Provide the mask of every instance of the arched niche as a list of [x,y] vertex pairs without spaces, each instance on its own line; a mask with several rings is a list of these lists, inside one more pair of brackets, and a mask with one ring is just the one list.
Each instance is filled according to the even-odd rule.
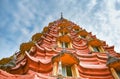
[[64,48],[72,48],[71,41],[72,43],[72,41],[69,35],[62,35],[64,36],[60,36],[57,38],[58,46]]
[[78,32],[77,35],[81,38],[87,38],[85,37],[89,34],[86,30],[82,30]]
[[89,40],[88,43],[89,49],[93,52],[100,52],[104,53],[103,44],[99,39],[94,38],[94,39]]
[[59,30],[59,34],[60,36],[63,35],[69,34],[69,30],[66,28],[61,29]]
[[81,30],[81,28],[77,25],[75,25],[72,27],[73,31],[76,31],[77,32]]
[[63,52],[65,53],[61,53],[56,56],[55,55],[52,59],[53,65],[54,63],[53,70],[53,75],[57,75],[55,76],[60,75],[65,77],[68,76],[75,77],[79,77],[79,73],[77,67],[77,66],[79,63],[79,59],[76,58],[78,57],[76,57],[71,53]]

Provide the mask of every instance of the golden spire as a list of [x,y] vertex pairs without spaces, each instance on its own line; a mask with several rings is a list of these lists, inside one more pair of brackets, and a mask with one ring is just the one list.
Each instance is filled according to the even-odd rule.
[[63,13],[61,11],[61,19],[63,19]]

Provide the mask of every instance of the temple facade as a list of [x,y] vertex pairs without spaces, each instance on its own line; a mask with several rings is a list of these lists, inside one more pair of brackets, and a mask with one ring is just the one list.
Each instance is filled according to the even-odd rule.
[[0,68],[1,68],[0,73],[0,79],[8,79],[6,78],[13,79],[119,79],[120,77],[120,54],[116,53],[114,50],[114,46],[108,46],[105,41],[98,39],[94,34],[93,36],[91,32],[88,32],[84,29],[83,29],[78,25],[66,19],[61,16],[61,18],[55,21],[48,24],[48,26],[44,27],[43,31],[41,33],[37,33],[32,36],[32,40],[30,42],[21,44],[20,47],[20,51],[14,54],[13,59],[9,62],[3,65],[1,63]]

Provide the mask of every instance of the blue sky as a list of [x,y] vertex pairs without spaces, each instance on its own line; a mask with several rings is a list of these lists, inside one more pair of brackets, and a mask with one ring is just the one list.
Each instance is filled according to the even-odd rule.
[[63,12],[63,16],[67,19],[72,21],[88,31],[88,32],[92,32],[92,34],[97,36],[100,39],[106,41],[109,46],[110,46],[114,45],[117,52],[120,52],[120,0],[0,0],[0,59],[4,57],[7,57],[14,54],[17,51],[19,51],[19,47],[21,43],[30,41],[31,40],[31,36],[36,33],[41,32],[41,31],[45,25],[46,27],[50,21],[51,22],[60,18],[60,13]]

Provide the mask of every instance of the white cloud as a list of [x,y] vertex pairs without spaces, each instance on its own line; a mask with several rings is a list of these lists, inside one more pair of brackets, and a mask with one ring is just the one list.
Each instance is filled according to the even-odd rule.
[[[4,26],[0,28],[3,28],[7,23],[7,27],[11,28],[7,30],[5,28],[5,31],[7,31],[9,35],[6,35],[6,37],[0,37],[4,39],[5,39],[9,37],[10,39],[14,39],[15,43],[16,43],[15,45],[14,42],[10,43],[10,44],[5,50],[10,50],[11,47],[16,48],[17,51],[19,49],[19,45],[23,42],[26,42],[30,40],[32,35],[38,32],[42,31],[43,27],[48,25],[48,23],[58,19],[60,18],[60,12],[63,12],[63,16],[69,20],[70,20],[81,26],[83,28],[84,28],[90,32],[91,32],[97,36],[99,38],[106,41],[109,45],[115,45],[115,50],[119,52],[120,52],[119,46],[120,42],[119,40],[120,38],[120,30],[119,26],[120,18],[120,10],[119,10],[115,8],[116,2],[120,3],[120,0],[110,0],[112,1],[104,0],[89,0],[91,1],[85,0],[72,0],[68,1],[66,0],[62,0],[58,2],[58,0],[53,0],[48,2],[44,0],[30,0],[32,1],[26,0],[21,0],[13,3],[14,6],[12,6],[18,8],[16,9],[5,9],[8,10],[6,11],[11,13],[13,19],[14,20],[10,21],[12,19],[8,16],[9,17],[5,18],[5,21],[0,21],[3,23],[0,25]],[[2,52],[9,53],[8,55],[15,52],[15,49],[11,50],[10,53],[7,51],[5,51],[4,52],[4,48],[0,46]],[[6,45],[6,41],[10,41],[8,40],[4,41],[2,41],[2,45]],[[6,4],[6,8],[9,8],[10,4],[12,3],[8,2],[11,3],[7,5]],[[16,46],[11,45],[13,44]]]
[[117,17],[120,16],[120,11],[116,10],[115,7],[115,3],[114,5],[115,1],[114,0],[112,1],[107,1],[107,0],[103,3],[106,4],[100,8],[104,9],[104,11],[98,11],[96,14],[96,18],[98,18],[99,22],[98,20],[99,23],[95,26],[101,26],[97,28],[101,28],[100,29],[95,31],[94,28],[92,29],[97,35],[98,36],[102,39],[106,41],[109,45],[115,45],[115,49],[118,53],[120,51],[118,45],[119,47],[120,40],[119,42],[120,36],[119,38],[120,30],[119,25],[120,19]]
[[93,6],[94,8],[97,3],[96,0],[91,0],[89,4],[88,2],[87,8],[88,6],[88,11],[91,11],[93,8]]

